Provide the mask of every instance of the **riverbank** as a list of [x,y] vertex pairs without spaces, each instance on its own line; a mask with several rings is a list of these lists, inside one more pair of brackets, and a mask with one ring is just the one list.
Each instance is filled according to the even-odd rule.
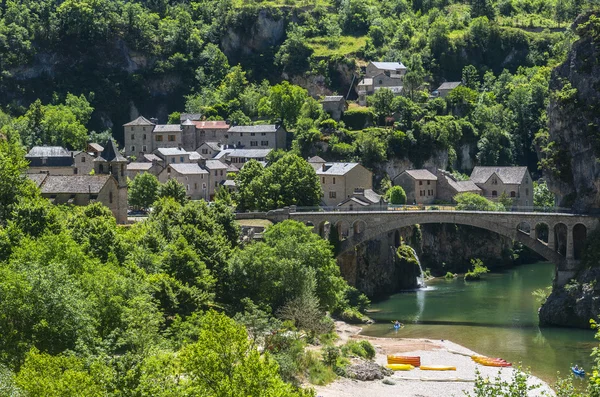
[[[318,396],[325,397],[389,397],[390,395],[408,397],[437,397],[464,396],[464,392],[473,392],[476,368],[485,377],[489,377],[492,381],[499,375],[504,380],[510,380],[515,370],[511,368],[498,368],[481,366],[472,361],[470,356],[477,353],[457,344],[447,340],[413,339],[403,339],[371,337],[360,335],[361,328],[341,322],[336,322],[336,331],[340,337],[339,343],[344,343],[349,339],[370,341],[375,347],[377,352],[374,361],[381,365],[387,364],[387,354],[398,354],[420,356],[422,365],[451,365],[456,367],[457,371],[423,371],[416,369],[409,371],[398,371],[383,380],[361,382],[345,378],[340,378],[329,385],[315,387]],[[544,395],[555,396],[550,387],[538,378],[531,377],[530,382],[534,384],[542,384],[541,388],[529,394],[531,397]]]

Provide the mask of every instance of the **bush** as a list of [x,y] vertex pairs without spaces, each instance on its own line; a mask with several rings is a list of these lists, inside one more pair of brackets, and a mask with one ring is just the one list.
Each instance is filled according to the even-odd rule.
[[457,203],[457,209],[460,210],[483,211],[506,211],[505,207],[500,203],[497,203],[487,199],[486,198],[475,193],[462,193],[455,196],[454,195],[454,199]]
[[376,353],[375,349],[369,341],[365,340],[359,341],[349,341],[341,348],[342,354],[346,357],[353,356],[370,360],[374,358]]
[[388,199],[390,204],[395,205],[402,205],[406,204],[406,200],[407,200],[406,194],[404,190],[401,186],[394,186],[389,189],[387,193]]
[[373,112],[370,108],[354,108],[346,111],[343,116],[343,121],[348,128],[355,130],[360,130],[369,126],[373,124],[373,121],[375,116]]
[[489,269],[483,265],[483,262],[479,259],[471,259],[471,264],[473,265],[473,269],[472,270],[467,272],[464,277],[464,280],[469,281],[481,280],[481,275],[482,275],[489,272]]
[[444,275],[445,279],[454,279],[458,276],[457,275],[451,272],[447,272],[445,276]]
[[369,320],[368,317],[359,312],[356,308],[346,308],[338,314],[339,319],[350,324],[364,324]]
[[339,358],[340,354],[340,350],[338,347],[334,346],[328,346],[323,349],[322,353],[323,357],[323,362],[327,365],[335,368],[337,364],[337,359]]

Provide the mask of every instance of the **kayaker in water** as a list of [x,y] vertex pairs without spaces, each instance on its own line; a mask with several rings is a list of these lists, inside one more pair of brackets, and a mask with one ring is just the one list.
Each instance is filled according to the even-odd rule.
[[397,319],[394,324],[394,327],[396,328],[400,328],[404,325],[401,323],[400,323]]

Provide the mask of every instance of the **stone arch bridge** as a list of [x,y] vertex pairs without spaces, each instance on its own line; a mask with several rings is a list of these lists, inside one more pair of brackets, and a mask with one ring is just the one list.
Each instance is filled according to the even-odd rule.
[[446,223],[473,226],[491,231],[521,243],[556,265],[555,283],[560,286],[565,284],[576,274],[586,240],[590,232],[600,225],[600,217],[587,215],[563,213],[515,212],[498,212],[442,210],[395,210],[391,209],[375,211],[323,211],[301,212],[292,207],[267,212],[266,217],[273,222],[280,222],[286,219],[293,219],[314,227],[314,231],[325,237],[327,228],[336,227],[341,239],[340,254],[347,253],[359,244],[404,227],[420,224],[437,224]]

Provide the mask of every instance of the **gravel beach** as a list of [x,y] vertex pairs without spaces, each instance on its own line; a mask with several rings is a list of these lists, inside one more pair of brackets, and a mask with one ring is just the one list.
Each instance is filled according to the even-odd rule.
[[[386,382],[390,381],[395,384],[386,384],[381,380],[363,382],[341,378],[326,386],[320,386],[314,387],[319,397],[388,397],[392,396],[421,397],[439,397],[464,396],[464,392],[472,392],[474,387],[475,373],[477,368],[484,377],[489,377],[492,382],[499,374],[504,381],[512,379],[514,368],[498,368],[479,365],[472,361],[470,356],[477,353],[450,341],[429,340],[425,339],[397,339],[366,337],[359,335],[360,328],[343,323],[337,321],[336,329],[340,337],[340,345],[349,339],[367,339],[376,347],[377,353],[375,360],[380,365],[387,364],[387,354],[398,354],[416,356],[421,356],[421,365],[450,365],[456,367],[456,371],[423,371],[419,369],[408,371],[396,371],[393,375],[386,378]],[[529,393],[531,397],[546,395],[551,396],[555,395],[547,384],[535,377],[531,377],[531,384],[541,384],[542,387]]]

